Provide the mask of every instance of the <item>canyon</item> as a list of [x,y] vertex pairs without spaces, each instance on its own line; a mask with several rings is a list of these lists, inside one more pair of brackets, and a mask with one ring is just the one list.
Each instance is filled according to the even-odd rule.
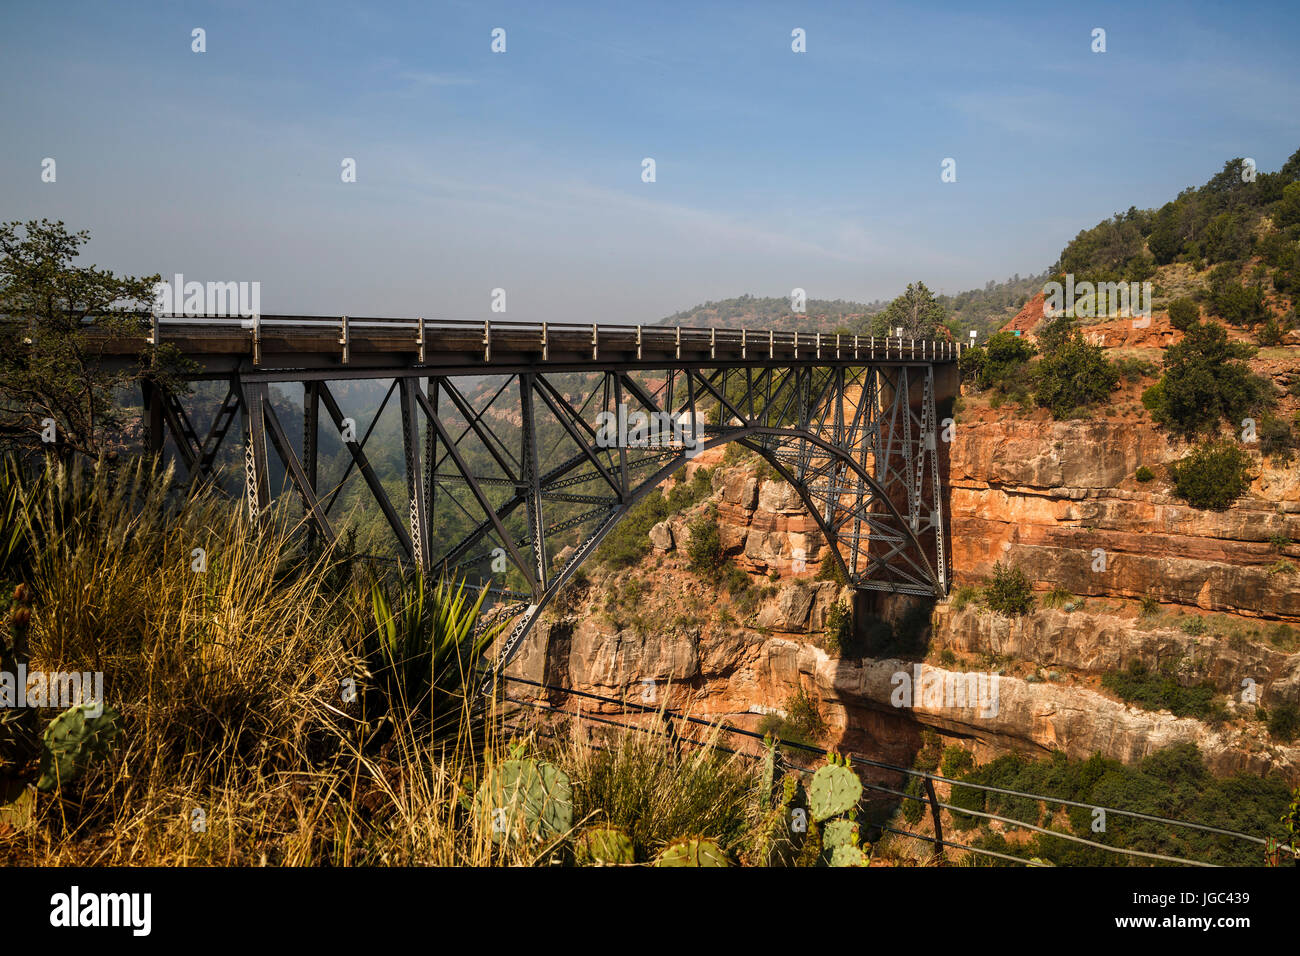
[[[561,687],[621,699],[661,703],[750,730],[802,692],[816,700],[828,730],[821,745],[910,766],[926,730],[970,750],[979,762],[1007,752],[1085,758],[1097,753],[1130,763],[1177,742],[1195,743],[1213,773],[1275,772],[1300,781],[1300,746],[1271,739],[1257,709],[1300,704],[1300,578],[1294,570],[1300,551],[1300,473],[1260,459],[1250,494],[1223,512],[1197,510],[1177,498],[1163,466],[1187,450],[1135,413],[1056,422],[1042,413],[1009,415],[973,402],[960,413],[947,460],[954,592],[927,612],[915,654],[870,642],[852,655],[826,642],[827,620],[838,601],[853,607],[854,593],[827,578],[828,546],[792,488],[772,476],[762,461],[711,449],[685,467],[711,469],[712,498],[653,527],[650,552],[639,565],[618,571],[591,565],[588,579],[535,627],[508,673],[553,687],[540,692],[554,704],[572,703]],[[1227,715],[1214,722],[1128,705],[1103,688],[1100,678],[1137,662],[1213,684]],[[988,670],[999,678],[996,714],[975,707],[893,706],[896,677],[921,660],[938,675]],[[742,602],[690,572],[685,553],[694,516],[714,508],[723,549],[754,585]],[[1025,617],[1004,617],[970,598],[998,562],[1017,565],[1028,575],[1040,600]],[[917,608],[915,599],[884,597],[869,611],[895,626]],[[618,706],[582,700],[583,710],[618,711]],[[1157,476],[1143,483],[1134,474],[1144,464]]]

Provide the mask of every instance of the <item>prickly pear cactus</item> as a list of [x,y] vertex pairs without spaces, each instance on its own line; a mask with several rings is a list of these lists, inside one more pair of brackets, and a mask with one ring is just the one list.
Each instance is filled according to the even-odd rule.
[[821,822],[831,817],[846,813],[856,806],[862,795],[862,785],[855,772],[843,764],[833,763],[819,768],[811,780],[808,790],[809,804],[814,820]]
[[576,842],[575,853],[578,862],[583,865],[627,865],[635,862],[634,846],[631,840],[622,830],[612,827],[595,827],[584,830]]
[[835,848],[841,846],[856,846],[858,841],[858,824],[850,819],[835,819],[827,822],[823,828],[823,845],[828,848]]
[[868,865],[869,859],[861,849],[859,843],[859,826],[852,818],[852,811],[848,817],[833,819],[827,822],[822,830],[823,852],[821,863],[832,867]]
[[852,845],[840,845],[835,847],[831,854],[829,865],[835,867],[868,866],[869,858],[859,847]]
[[477,808],[491,820],[493,842],[506,843],[522,834],[536,842],[543,842],[557,838],[568,832],[572,825],[572,792],[569,778],[557,767],[547,762],[530,759],[509,759],[491,768],[475,797]]
[[42,736],[41,773],[36,788],[47,792],[69,783],[81,775],[93,759],[107,754],[118,731],[119,715],[111,708],[105,706],[97,716],[88,716],[88,705],[78,703],[52,720]]
[[687,838],[670,843],[661,853],[655,865],[659,867],[725,867],[729,865],[725,855],[714,841],[706,838]]

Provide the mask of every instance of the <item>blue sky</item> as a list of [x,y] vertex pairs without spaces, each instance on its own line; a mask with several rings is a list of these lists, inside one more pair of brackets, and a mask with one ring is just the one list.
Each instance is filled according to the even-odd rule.
[[[1073,234],[1122,208],[1159,205],[1243,155],[1272,171],[1300,146],[1300,7],[1223,3],[950,4],[294,3],[289,2],[4,4],[0,18],[0,219],[57,218],[93,233],[88,259],[118,271],[261,282],[264,312],[487,318],[495,287],[503,287],[510,319],[648,322],[699,302],[745,293],[865,300],[893,296],[915,278],[948,293],[1049,266]],[[357,160],[357,182],[340,182],[343,158]],[[56,159],[57,182],[40,182],[44,157]],[[957,182],[940,182],[941,161],[955,158]],[[791,30],[806,30],[807,53],[791,52]],[[641,182],[642,158],[655,158],[657,182]],[[1090,51],[1093,28],[1106,29],[1106,53]],[[506,29],[506,53],[490,51],[494,27]],[[205,29],[207,52],[191,52],[193,28]]]

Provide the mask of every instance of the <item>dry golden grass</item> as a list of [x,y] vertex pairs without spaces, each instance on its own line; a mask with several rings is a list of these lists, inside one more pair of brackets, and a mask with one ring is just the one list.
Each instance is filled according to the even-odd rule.
[[[32,825],[0,834],[0,862],[43,865],[236,865],[475,864],[527,862],[518,854],[493,848],[489,827],[464,811],[461,783],[498,744],[490,735],[436,743],[419,735],[420,721],[399,713],[365,714],[368,675],[358,650],[366,628],[372,627],[366,593],[349,569],[329,555],[309,560],[296,551],[285,519],[260,532],[251,531],[232,504],[207,495],[179,502],[172,480],[141,465],[129,473],[83,480],[64,475],[29,496],[26,506],[40,544],[31,571],[36,598],[31,637],[33,670],[103,671],[106,702],[124,715],[114,754],[62,795],[39,795]],[[345,703],[342,682],[355,680],[361,699]],[[206,550],[207,571],[193,571],[194,548]]]

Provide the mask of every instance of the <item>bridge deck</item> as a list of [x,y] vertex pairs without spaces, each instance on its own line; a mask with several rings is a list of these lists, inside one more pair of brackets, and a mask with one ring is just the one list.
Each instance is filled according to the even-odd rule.
[[942,340],[788,331],[657,326],[551,324],[490,320],[476,323],[464,321],[268,315],[253,319],[162,316],[136,340],[118,338],[104,343],[105,355],[135,356],[152,338],[175,345],[188,357],[202,364],[209,374],[222,374],[239,369],[255,373],[281,369],[328,372],[334,378],[363,377],[380,370],[417,374],[481,371],[507,372],[524,368],[574,369],[738,365],[792,365],[939,364],[957,362],[961,344]]

